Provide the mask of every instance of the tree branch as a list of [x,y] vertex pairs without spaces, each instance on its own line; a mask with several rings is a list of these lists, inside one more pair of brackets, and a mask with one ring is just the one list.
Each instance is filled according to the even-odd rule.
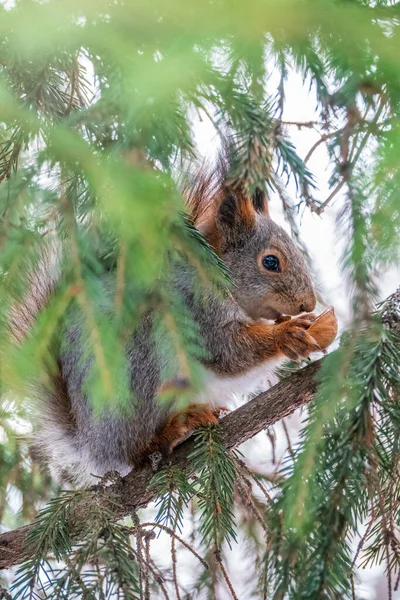
[[[238,446],[255,435],[310,401],[317,389],[316,374],[323,358],[292,374],[267,391],[262,393],[222,419],[220,426],[225,447],[231,449]],[[155,490],[149,484],[153,474],[149,466],[131,472],[119,482],[105,488],[101,486],[79,502],[74,512],[74,518],[71,524],[71,535],[74,540],[78,542],[82,527],[94,501],[99,505],[112,510],[117,519],[132,514],[138,509],[144,507],[155,498]],[[0,535],[0,570],[19,564],[34,554],[35,548],[25,548],[25,538],[34,525],[31,524]],[[193,440],[189,439],[178,447],[171,456],[169,464],[190,474],[191,466],[188,456],[194,449]]]

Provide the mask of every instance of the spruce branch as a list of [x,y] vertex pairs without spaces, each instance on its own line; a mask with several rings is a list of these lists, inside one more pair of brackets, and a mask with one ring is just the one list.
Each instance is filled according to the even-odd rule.
[[[400,422],[397,398],[400,387],[399,365],[400,337],[386,323],[398,323],[400,290],[387,300],[369,323],[360,328],[354,339],[344,339],[342,347],[336,355],[329,356],[321,374],[321,385],[310,409],[306,427],[301,434],[301,441],[296,450],[294,464],[286,469],[288,475],[271,508],[270,528],[277,581],[276,598],[283,598],[285,594],[298,598],[347,596],[350,592],[353,563],[348,539],[358,533],[361,523],[371,518],[375,523],[356,551],[356,558],[367,540],[370,544],[365,553],[370,561],[386,561],[388,584],[393,589],[393,577],[398,571],[398,535],[394,524],[398,522],[399,508],[393,478],[398,471],[398,435]],[[326,377],[326,367],[332,359],[336,364],[336,377]]]
[[[283,380],[266,392],[262,393],[225,417],[220,423],[221,442],[226,450],[234,448],[310,401],[315,393],[318,385],[315,378],[323,358],[296,372],[288,378]],[[93,505],[112,511],[115,519],[132,514],[138,509],[144,507],[157,497],[157,486],[151,485],[152,471],[150,466],[133,471],[120,481],[106,488],[95,489],[87,494],[76,506],[73,517],[70,521],[70,535],[75,544],[83,534],[82,526],[92,511]],[[25,545],[28,534],[33,528],[32,524],[0,535],[0,569],[8,568],[21,563],[34,555],[34,548]],[[170,466],[189,474],[193,471],[193,465],[188,458],[195,448],[194,440],[190,439],[178,447],[171,456]]]

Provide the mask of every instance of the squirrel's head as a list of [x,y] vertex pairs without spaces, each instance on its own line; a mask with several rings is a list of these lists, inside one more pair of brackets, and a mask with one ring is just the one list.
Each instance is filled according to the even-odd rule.
[[258,189],[251,198],[238,191],[226,188],[214,210],[207,213],[196,225],[230,269],[235,284],[231,294],[247,314],[254,319],[264,318],[275,319],[282,314],[295,315],[304,312],[310,312],[315,308],[316,300],[307,265],[301,253],[295,246],[286,232],[269,217],[265,194]]

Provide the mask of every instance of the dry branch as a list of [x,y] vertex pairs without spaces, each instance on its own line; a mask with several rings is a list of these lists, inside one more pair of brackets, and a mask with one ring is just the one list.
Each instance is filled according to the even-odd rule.
[[[238,446],[255,435],[310,401],[317,389],[316,374],[320,367],[321,359],[300,370],[223,418],[220,425],[224,444],[228,450]],[[98,505],[112,509],[117,519],[132,514],[138,509],[145,507],[155,497],[155,490],[149,486],[152,475],[150,466],[131,472],[119,482],[105,488],[101,488],[88,495],[77,505],[71,525],[71,533],[74,540],[79,541],[80,528],[86,517],[90,512],[94,499]],[[26,537],[33,525],[28,525],[0,535],[0,570],[19,564],[34,553],[34,548],[24,548]],[[171,456],[169,464],[190,474],[192,468],[187,456],[193,451],[193,440],[189,440],[178,447]]]

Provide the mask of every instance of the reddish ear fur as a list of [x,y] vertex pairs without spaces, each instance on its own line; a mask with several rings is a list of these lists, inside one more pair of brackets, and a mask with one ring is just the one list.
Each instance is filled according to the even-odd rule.
[[225,248],[238,242],[242,236],[254,226],[255,220],[255,210],[253,202],[251,198],[239,192],[234,191],[228,188],[223,197],[217,204],[213,211],[208,211],[196,225],[199,230],[206,238],[213,247],[218,254]]

